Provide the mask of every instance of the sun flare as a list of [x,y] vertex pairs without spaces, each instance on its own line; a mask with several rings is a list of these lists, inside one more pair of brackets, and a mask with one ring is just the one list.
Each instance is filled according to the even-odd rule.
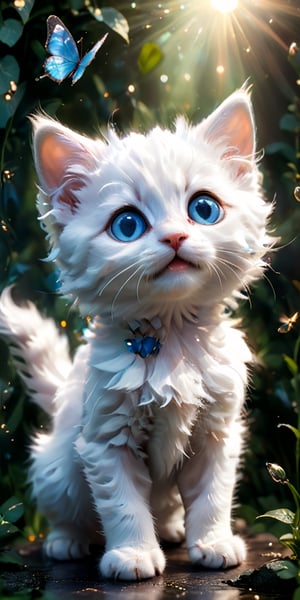
[[201,109],[201,116],[205,111],[202,89],[206,82],[206,74],[210,74],[210,84],[206,91],[207,105],[215,101],[216,96],[221,100],[233,90],[241,86],[248,80],[252,83],[257,81],[264,82],[264,89],[270,89],[276,77],[276,85],[282,85],[282,89],[289,85],[288,69],[279,69],[278,64],[287,61],[289,46],[297,39],[300,13],[299,0],[155,0],[139,0],[131,3],[134,31],[138,32],[138,39],[140,43],[140,32],[144,31],[144,39],[159,47],[162,58],[156,67],[157,77],[161,101],[165,102],[166,111],[177,105],[183,106],[187,114],[194,116]]
[[238,0],[211,0],[211,4],[214,9],[222,13],[229,13],[233,11],[237,8],[238,4]]

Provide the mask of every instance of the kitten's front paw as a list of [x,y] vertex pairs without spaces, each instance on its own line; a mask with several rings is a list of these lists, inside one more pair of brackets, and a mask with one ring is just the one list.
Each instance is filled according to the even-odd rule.
[[235,566],[244,561],[246,557],[246,547],[244,542],[238,535],[232,536],[227,539],[220,539],[210,543],[204,543],[200,540],[196,541],[188,550],[191,561],[197,565],[197,564],[207,568],[217,569],[221,568],[223,569]]
[[44,544],[44,550],[47,556],[54,559],[62,561],[66,560],[79,559],[89,554],[89,543],[79,539],[74,535],[73,537],[70,532],[57,530],[53,530],[47,538]]
[[165,558],[162,551],[158,546],[149,550],[142,547],[122,547],[105,552],[100,562],[100,570],[103,576],[110,578],[128,580],[138,580],[150,578],[163,573],[165,566]]

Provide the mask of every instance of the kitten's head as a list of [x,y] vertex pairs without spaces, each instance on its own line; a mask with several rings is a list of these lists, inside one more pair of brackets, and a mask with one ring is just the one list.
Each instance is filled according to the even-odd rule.
[[93,140],[75,133],[55,121],[42,117],[34,118],[34,157],[40,185],[38,206],[42,221],[48,232],[55,257],[61,270],[62,291],[78,301],[83,312],[93,314],[111,313],[114,318],[150,317],[174,311],[183,315],[196,314],[201,307],[220,303],[261,275],[263,267],[262,258],[270,244],[265,227],[271,208],[262,199],[255,153],[255,130],[252,108],[248,92],[241,90],[233,94],[206,119],[196,126],[191,126],[182,118],[178,118],[174,132],[156,127],[147,135],[132,133],[120,140],[113,132],[108,132],[108,141]]

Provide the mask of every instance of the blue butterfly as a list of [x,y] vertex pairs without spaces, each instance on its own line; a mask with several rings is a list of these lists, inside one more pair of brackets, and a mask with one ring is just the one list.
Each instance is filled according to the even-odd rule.
[[47,38],[45,46],[51,56],[47,58],[44,64],[45,76],[49,77],[56,82],[61,83],[66,78],[70,76],[72,79],[72,86],[82,77],[86,68],[90,64],[105,41],[108,33],[103,36],[80,60],[80,58],[77,46],[71,34],[61,20],[56,15],[52,15],[47,18]]
[[129,351],[135,354],[137,354],[143,358],[147,358],[151,355],[157,356],[161,348],[160,342],[157,338],[150,336],[143,337],[138,337],[134,339],[126,339],[125,343]]

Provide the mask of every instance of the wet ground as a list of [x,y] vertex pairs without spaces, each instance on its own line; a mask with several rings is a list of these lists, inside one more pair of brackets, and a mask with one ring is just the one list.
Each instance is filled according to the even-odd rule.
[[286,582],[280,584],[267,583],[263,592],[259,586],[247,582],[246,588],[240,589],[229,584],[228,581],[233,580],[246,571],[251,570],[279,557],[284,548],[270,536],[263,535],[248,540],[249,548],[247,562],[236,568],[223,571],[200,571],[191,566],[184,547],[173,547],[165,549],[167,557],[167,567],[163,576],[137,583],[115,582],[102,579],[97,571],[98,556],[95,554],[84,560],[71,562],[54,562],[44,557],[40,545],[29,544],[21,547],[18,552],[23,558],[25,566],[19,569],[3,569],[2,574],[3,591],[0,599],[7,598],[6,594],[29,591],[27,598],[40,598],[46,600],[59,600],[78,599],[93,600],[100,597],[106,600],[173,600],[177,599],[194,600],[198,599],[203,600],[289,600],[293,597]]

